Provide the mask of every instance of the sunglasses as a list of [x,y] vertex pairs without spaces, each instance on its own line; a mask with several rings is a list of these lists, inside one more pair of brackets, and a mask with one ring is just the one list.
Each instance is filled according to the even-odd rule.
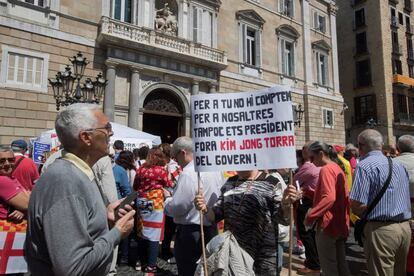
[[13,158],[1,158],[0,161],[0,165],[2,165],[6,163],[6,161],[9,163],[15,163],[15,157],[11,157]]

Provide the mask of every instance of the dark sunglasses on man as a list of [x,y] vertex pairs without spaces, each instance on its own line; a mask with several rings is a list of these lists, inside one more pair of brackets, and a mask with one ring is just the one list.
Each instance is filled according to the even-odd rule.
[[15,162],[16,158],[14,157],[10,157],[12,158],[0,158],[0,165],[4,165],[6,162],[6,161],[10,164],[16,163]]

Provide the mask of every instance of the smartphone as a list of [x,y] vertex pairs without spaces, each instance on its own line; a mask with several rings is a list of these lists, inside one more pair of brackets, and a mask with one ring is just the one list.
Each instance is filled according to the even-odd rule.
[[135,208],[135,200],[137,199],[138,195],[139,194],[135,191],[134,191],[128,195],[120,204],[115,210],[115,214],[116,220],[119,219],[118,213],[119,209],[121,209],[125,207],[125,205],[130,204],[133,202],[134,202],[133,208],[134,206]]

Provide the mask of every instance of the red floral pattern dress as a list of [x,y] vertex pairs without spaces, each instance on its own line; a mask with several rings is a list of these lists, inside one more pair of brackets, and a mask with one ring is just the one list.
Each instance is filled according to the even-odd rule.
[[168,177],[168,173],[165,167],[161,166],[155,166],[147,167],[144,165],[139,168],[136,175],[133,187],[138,193],[139,199],[144,199],[147,201],[152,202],[152,209],[150,212],[147,210],[139,210],[143,221],[142,237],[152,241],[159,241],[163,239],[164,221],[164,194],[162,189],[173,186],[172,180]]

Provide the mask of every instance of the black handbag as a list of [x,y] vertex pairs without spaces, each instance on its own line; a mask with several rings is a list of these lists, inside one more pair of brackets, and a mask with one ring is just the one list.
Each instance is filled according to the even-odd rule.
[[367,217],[370,213],[375,207],[381,199],[388,187],[390,183],[392,174],[392,160],[390,157],[386,157],[388,158],[389,168],[389,173],[385,183],[380,191],[372,202],[368,207],[366,211],[361,218],[361,219],[356,220],[354,224],[354,237],[355,239],[362,248],[363,246],[363,240],[364,236],[363,232],[365,225],[367,222]]

